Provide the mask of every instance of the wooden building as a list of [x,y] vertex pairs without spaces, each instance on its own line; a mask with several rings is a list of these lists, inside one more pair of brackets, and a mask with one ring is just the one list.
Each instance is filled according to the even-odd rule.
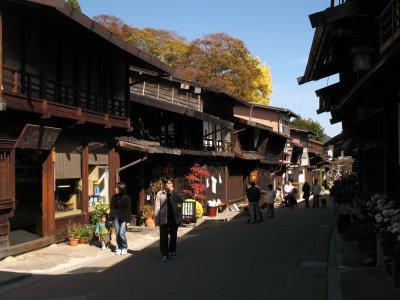
[[[141,162],[120,172],[121,178],[134,186],[131,196],[133,200],[134,214],[145,203],[151,182],[163,176],[172,176],[175,181],[175,186],[178,190],[187,189],[186,178],[190,168],[195,164],[199,164],[210,172],[210,178],[204,178],[204,183],[209,182],[206,192],[206,196],[211,199],[232,199],[232,195],[227,191],[227,182],[226,163],[233,158],[233,152],[231,136],[234,123],[203,112],[203,103],[201,97],[202,89],[190,83],[174,77],[163,78],[154,76],[153,72],[147,72],[139,68],[130,68],[131,88],[131,116],[134,129],[129,135],[122,137],[118,145],[121,161],[121,167],[139,159],[144,158]],[[240,194],[241,200],[244,194]]]
[[311,26],[316,28],[305,73],[299,80],[300,84],[337,74],[340,81],[317,91],[320,103],[319,112],[330,112],[332,116],[331,123],[342,122],[343,133],[336,140],[338,145],[354,156],[359,185],[359,193],[361,197],[368,197],[374,193],[385,193],[393,200],[398,202],[400,198],[399,186],[400,178],[399,136],[400,132],[399,117],[400,111],[397,69],[400,61],[400,27],[398,23],[398,15],[400,11],[400,0],[383,0],[379,1],[341,1],[337,6],[333,0],[331,6],[323,11],[310,15]]
[[[210,172],[210,178],[203,178],[206,185],[205,196],[209,199],[220,199],[230,202],[242,200],[245,193],[250,173],[257,170],[263,189],[270,181],[270,171],[279,165],[279,159],[284,147],[287,137],[271,127],[235,116],[236,105],[252,106],[245,101],[222,91],[183,80],[176,77],[160,78],[138,68],[131,68],[131,94],[132,120],[135,129],[127,141],[121,143],[121,150],[129,148],[135,153],[121,154],[121,157],[133,156],[125,162],[137,160],[145,152],[151,155],[142,163],[141,185],[132,197],[136,199],[136,208],[144,203],[145,191],[151,181],[169,172],[175,177],[175,183],[178,188],[184,187],[186,176],[190,167],[197,162]],[[267,118],[268,114],[260,117]],[[137,169],[141,168],[138,164]]]
[[88,224],[90,211],[96,202],[107,202],[113,193],[120,160],[115,148],[115,137],[123,135],[132,130],[129,79],[129,67],[134,66],[154,72],[159,76],[169,76],[174,70],[128,44],[86,16],[67,5],[63,1],[47,0],[33,1],[5,0],[0,2],[0,81],[2,85],[0,91],[0,258],[43,246],[64,239],[65,225],[69,220]]

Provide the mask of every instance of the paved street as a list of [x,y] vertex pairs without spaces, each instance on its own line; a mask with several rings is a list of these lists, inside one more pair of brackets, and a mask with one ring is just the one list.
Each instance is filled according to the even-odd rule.
[[245,216],[241,215],[229,222],[207,220],[178,240],[178,257],[165,263],[159,261],[160,256],[157,242],[140,251],[132,251],[126,257],[105,257],[66,274],[36,277],[0,294],[1,299],[107,299],[309,299],[327,299],[328,283],[328,270],[327,265],[330,234],[335,219],[333,209],[305,209],[301,204],[298,210],[277,209],[275,218],[259,224],[248,224]]

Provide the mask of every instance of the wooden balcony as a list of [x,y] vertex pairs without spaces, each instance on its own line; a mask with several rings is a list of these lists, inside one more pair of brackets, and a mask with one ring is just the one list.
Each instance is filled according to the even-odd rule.
[[24,110],[42,114],[42,118],[49,118],[53,116],[64,118],[74,119],[81,123],[92,123],[103,124],[107,127],[115,127],[130,128],[131,126],[128,117],[128,109],[125,101],[105,97],[95,93],[82,90],[26,72],[21,72],[18,70],[3,65],[3,80],[2,84],[3,94],[3,99],[7,101],[7,107],[18,110]]
[[130,76],[132,81],[138,81],[139,83],[131,85],[130,92],[134,94],[139,95],[150,97],[157,100],[172,103],[178,105],[189,107],[202,112],[201,96],[197,92],[196,94],[193,86],[187,89],[182,89],[179,85],[179,83],[168,81],[152,81],[150,80],[141,82],[139,77]]
[[392,0],[389,4],[383,11],[379,17],[380,33],[380,52],[381,54],[395,41],[399,38],[400,34],[400,0]]

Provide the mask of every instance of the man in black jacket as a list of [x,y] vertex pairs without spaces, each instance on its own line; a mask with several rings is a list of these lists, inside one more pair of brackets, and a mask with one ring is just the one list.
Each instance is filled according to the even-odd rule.
[[[172,179],[169,177],[164,177],[162,181],[164,185],[164,189],[159,191],[156,196],[155,207],[156,224],[159,225],[160,235],[160,249],[162,257],[160,261],[167,261],[168,256],[173,258],[176,257],[177,237],[178,226],[182,223],[182,213],[177,204],[182,204],[182,198],[178,192],[174,188]],[[170,237],[168,241],[168,236]]]
[[252,181],[250,187],[247,191],[247,196],[249,203],[248,209],[249,215],[249,221],[250,223],[261,222],[262,218],[261,213],[259,207],[259,201],[261,196],[261,192],[259,187],[258,187],[254,181]]

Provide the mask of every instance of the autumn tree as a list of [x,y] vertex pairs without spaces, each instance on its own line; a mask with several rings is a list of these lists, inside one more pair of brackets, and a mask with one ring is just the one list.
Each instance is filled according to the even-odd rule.
[[253,56],[242,41],[223,33],[205,35],[202,39],[196,39],[190,43],[182,36],[173,31],[149,28],[140,29],[127,25],[118,17],[106,15],[99,15],[93,19],[143,51],[152,55],[167,64],[182,71],[184,78],[198,83],[217,88],[242,98],[248,101],[260,104],[269,104],[272,89],[270,71],[268,67],[260,62],[259,58]]
[[75,9],[79,11],[81,11],[81,8],[79,3],[78,0],[66,0],[67,5],[68,4]]
[[195,40],[191,43],[187,58],[184,66],[182,66],[184,76],[191,80],[223,90],[250,101],[259,103],[268,104],[271,91],[271,78],[269,75],[269,70],[265,65],[261,65],[258,58],[254,58],[246,47],[243,41],[234,38],[224,33],[204,35],[204,38]]
[[125,40],[128,40],[132,33],[133,28],[123,22],[123,20],[115,16],[102,14],[94,17],[93,18],[96,22],[102,25],[109,30],[118,36]]
[[186,177],[187,183],[189,188],[187,189],[182,190],[182,194],[183,193],[195,199],[196,200],[202,201],[203,205],[206,198],[203,192],[206,190],[206,186],[203,182],[204,178],[206,178],[210,176],[209,172],[207,170],[203,169],[203,167],[196,163],[191,167],[189,172],[187,176]]
[[291,126],[297,128],[311,131],[310,136],[312,139],[323,142],[326,136],[324,129],[319,122],[315,121],[314,121],[310,118],[306,119],[302,119],[300,115],[299,117],[292,121],[291,122]]
[[140,29],[132,28],[131,33],[127,41],[143,51],[157,58],[167,64],[175,68],[180,68],[183,63],[183,59],[188,52],[189,46],[185,37],[179,35],[173,31],[149,28]]

